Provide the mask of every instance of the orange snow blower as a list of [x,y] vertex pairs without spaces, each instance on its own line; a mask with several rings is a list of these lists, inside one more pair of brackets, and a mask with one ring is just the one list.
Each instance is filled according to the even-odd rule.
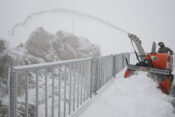
[[[137,36],[132,34],[128,34],[129,38],[130,37],[132,45],[134,49],[136,57],[138,61],[139,62],[135,64],[137,65],[133,65],[129,64],[128,60],[126,58],[127,68],[127,69],[124,75],[125,78],[131,77],[130,76],[135,74],[136,71],[141,71],[148,72],[148,76],[157,81],[162,92],[166,94],[170,94],[172,88],[172,84],[174,77],[172,74],[173,68],[173,57],[168,53],[156,53],[156,46],[155,42],[153,42],[152,51],[151,53],[145,54],[145,53],[141,45],[141,42]],[[135,45],[137,48],[139,55],[137,53],[134,47],[133,41],[135,44]]]

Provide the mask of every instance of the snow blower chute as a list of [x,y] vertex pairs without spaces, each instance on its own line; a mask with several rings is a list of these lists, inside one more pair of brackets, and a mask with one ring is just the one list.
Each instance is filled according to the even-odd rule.
[[[143,48],[141,44],[141,42],[137,36],[132,34],[128,34],[129,38],[131,39],[131,43],[134,49],[135,54],[138,61],[139,62],[134,65],[130,64],[126,58],[127,68],[127,69],[124,75],[125,78],[127,78],[132,75],[134,75],[136,71],[141,71],[148,72],[148,76],[154,79],[158,82],[159,86],[159,87],[163,93],[168,94],[170,94],[172,88],[172,84],[174,77],[172,74],[173,66],[173,57],[168,53],[156,53],[156,46],[155,42],[153,42],[152,49],[151,53],[145,53]],[[134,45],[135,44],[136,48],[137,46],[138,54],[136,51],[134,47]],[[134,44],[132,43],[134,42]]]

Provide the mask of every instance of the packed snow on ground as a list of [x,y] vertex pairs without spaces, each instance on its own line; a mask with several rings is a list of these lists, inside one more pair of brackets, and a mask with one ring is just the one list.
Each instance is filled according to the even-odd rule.
[[132,78],[124,79],[123,77],[123,73],[121,74],[116,76],[116,78],[105,91],[101,94],[97,95],[88,108],[78,116],[81,117],[175,117],[175,113],[173,113],[173,107],[171,103],[173,99],[171,96],[168,96],[164,94],[157,88],[155,88],[159,85],[151,79],[144,73],[138,73],[137,75],[130,77]]

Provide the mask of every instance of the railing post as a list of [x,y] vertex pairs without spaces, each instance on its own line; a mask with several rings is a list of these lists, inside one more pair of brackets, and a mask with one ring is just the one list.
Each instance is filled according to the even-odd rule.
[[17,85],[16,81],[17,77],[16,75],[18,75],[12,70],[14,69],[10,69],[10,74],[9,79],[10,77],[9,82],[9,90],[10,88],[9,92],[10,96],[9,94],[9,117],[17,117]]
[[39,93],[38,95],[39,91],[39,78],[38,80],[39,76],[38,71],[39,70],[35,71],[36,77],[36,103],[35,101],[36,105],[36,108],[35,115],[36,113],[35,117],[39,117],[39,112],[38,107],[39,109]]
[[52,74],[51,72],[52,76],[52,117],[54,117],[54,93],[55,89],[54,91],[55,78],[55,72],[53,66],[51,69]]
[[63,66],[60,66],[59,69],[59,74],[58,79],[59,83],[58,86],[58,117],[61,117],[61,85],[62,73],[61,74],[62,70],[61,67]]
[[126,62],[126,58],[130,64],[130,53],[124,53],[124,69],[126,67],[127,63]]
[[113,77],[115,77],[116,73],[116,55],[113,55]]
[[25,117],[28,117],[28,72],[26,72],[25,75]]
[[91,67],[91,97],[93,92],[94,93],[96,94],[97,89],[98,89],[97,85],[98,83],[97,82],[98,78],[97,80],[98,76],[98,57],[94,57],[92,58]]
[[125,54],[121,54],[122,56],[122,71],[124,69],[125,65]]
[[48,87],[47,74],[47,69],[44,70],[45,80],[45,117],[48,117]]
[[130,65],[131,53],[128,53],[128,58],[127,58]]

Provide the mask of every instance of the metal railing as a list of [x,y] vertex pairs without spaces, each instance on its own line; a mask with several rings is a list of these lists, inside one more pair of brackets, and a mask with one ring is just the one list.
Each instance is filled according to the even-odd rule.
[[71,60],[60,62],[55,62],[40,64],[21,66],[17,66],[10,69],[9,86],[9,117],[13,117],[22,116],[29,117],[33,116],[37,117],[41,116],[44,117],[54,117],[56,116],[61,117],[65,117],[72,114],[80,108],[90,100],[92,96],[92,94],[102,87],[106,83],[111,79],[120,71],[124,68],[126,64],[124,59],[126,56],[129,60],[129,53],[119,54],[100,57],[80,59],[76,60]]

